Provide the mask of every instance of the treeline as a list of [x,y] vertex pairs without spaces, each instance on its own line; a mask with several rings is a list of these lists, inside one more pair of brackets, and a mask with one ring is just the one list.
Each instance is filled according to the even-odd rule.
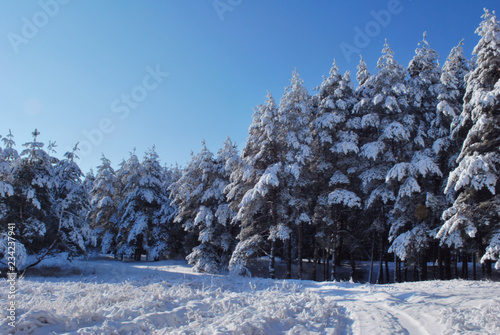
[[[480,261],[484,271],[491,272],[491,264],[500,258],[500,178],[500,27],[495,15],[486,11],[477,32],[480,39],[474,50],[475,58],[470,60],[464,56],[461,41],[450,53],[443,66],[439,66],[437,52],[429,46],[425,34],[407,68],[397,62],[389,45],[385,43],[375,71],[372,75],[361,57],[356,78],[359,84],[355,89],[348,72],[341,74],[335,63],[313,96],[308,92],[296,71],[292,75],[291,83],[277,104],[269,92],[265,103],[256,108],[245,145],[240,154],[229,138],[215,155],[204,146],[185,168],[165,168],[160,165],[153,147],[140,162],[134,152],[115,172],[105,156],[95,175],[83,175],[74,161],[75,152],[66,154],[65,159],[57,160],[44,151],[34,132],[34,139],[19,156],[14,149],[11,133],[4,140],[0,172],[0,219],[5,233],[9,222],[15,222],[19,242],[32,254],[41,255],[58,250],[83,252],[89,243],[102,252],[139,259],[145,254],[149,260],[183,256],[198,270],[212,273],[227,270],[245,274],[254,258],[269,256],[269,276],[276,277],[276,259],[282,259],[286,265],[286,278],[304,278],[303,259],[311,259],[314,275],[320,262],[329,269],[327,279],[337,278],[336,268],[344,260],[349,260],[355,276],[357,260],[377,260],[379,267],[377,283],[406,280],[407,269],[412,268],[418,279],[427,279],[427,261],[438,260],[439,278],[448,279],[457,275],[457,261],[463,261],[462,275],[466,276],[467,263]],[[395,263],[394,279],[381,269],[389,260]],[[297,262],[296,273],[292,273],[292,262]]]

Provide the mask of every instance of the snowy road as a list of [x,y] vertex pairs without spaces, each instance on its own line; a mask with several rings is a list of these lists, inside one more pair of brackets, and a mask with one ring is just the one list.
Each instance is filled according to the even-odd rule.
[[[126,263],[107,260],[103,261],[79,261],[71,263],[83,274],[58,277],[32,277],[19,281],[17,317],[20,319],[16,328],[10,328],[4,315],[0,324],[0,334],[231,334],[481,334],[500,334],[500,284],[491,282],[455,281],[436,281],[382,285],[372,285],[349,283],[319,283],[308,281],[276,281],[265,279],[202,275],[193,273],[190,267],[180,261],[168,261],[156,263]],[[7,301],[7,286],[5,282],[0,288],[0,301]]]

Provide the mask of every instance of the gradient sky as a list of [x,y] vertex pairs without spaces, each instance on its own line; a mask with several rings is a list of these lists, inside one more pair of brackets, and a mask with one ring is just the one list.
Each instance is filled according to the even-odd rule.
[[[407,66],[425,30],[431,46],[439,52],[441,65],[450,51],[463,37],[465,54],[469,57],[479,37],[473,33],[480,22],[484,7],[499,11],[499,0],[481,1],[459,0],[451,1],[405,0],[365,1],[221,0],[80,1],[56,0],[26,1],[0,0],[0,134],[5,136],[11,128],[19,151],[36,127],[41,133],[40,142],[56,141],[58,158],[78,141],[82,143],[80,166],[84,172],[99,165],[102,152],[116,165],[136,146],[139,157],[154,144],[163,163],[186,165],[192,151],[199,152],[203,138],[215,153],[228,135],[241,146],[245,142],[254,107],[263,102],[268,89],[278,102],[294,68],[298,70],[311,94],[328,72],[335,57],[341,72],[349,70],[354,80],[359,57],[356,52],[347,57],[340,47],[349,45],[358,49],[365,59],[372,74],[386,37],[400,63]],[[369,33],[368,39],[355,41],[356,29]],[[374,13],[381,14],[381,24],[376,21]]]

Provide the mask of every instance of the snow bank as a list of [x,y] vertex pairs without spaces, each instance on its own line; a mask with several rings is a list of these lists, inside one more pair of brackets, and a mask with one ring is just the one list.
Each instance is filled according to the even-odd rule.
[[[249,279],[235,283],[227,282],[220,286],[206,286],[192,283],[174,284],[165,281],[144,285],[139,282],[125,282],[120,284],[67,282],[40,282],[28,280],[22,280],[19,302],[21,319],[12,334],[40,334],[71,332],[82,334],[152,334],[157,333],[180,334],[192,333],[203,334],[225,333],[244,334],[276,334],[281,333],[300,334],[307,330],[322,333],[333,333],[338,322],[339,313],[336,304],[315,293],[303,290],[295,284],[277,283],[260,289]],[[4,323],[0,329],[4,334],[13,329]]]
[[[500,334],[500,284],[495,282],[451,281],[434,281],[385,285],[360,284],[345,282],[280,281],[265,279],[206,275],[194,273],[184,261],[168,261],[152,263],[124,263],[110,260],[90,261],[77,260],[72,262],[72,266],[80,268],[83,275],[70,275],[58,278],[34,277],[18,280],[17,315],[19,321],[16,328],[10,328],[5,317],[5,307],[0,313],[0,334],[30,334],[39,335],[52,333],[91,334],[391,334],[398,333],[421,334]],[[0,301],[7,301],[7,284],[2,280],[0,290]]]

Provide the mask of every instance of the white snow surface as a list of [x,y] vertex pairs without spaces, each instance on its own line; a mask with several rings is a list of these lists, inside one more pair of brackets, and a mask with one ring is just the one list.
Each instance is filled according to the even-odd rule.
[[[349,282],[321,282],[291,280],[287,281],[231,276],[217,276],[194,273],[185,261],[137,262],[124,263],[110,259],[88,261],[76,260],[71,263],[45,264],[80,270],[83,274],[70,274],[60,277],[28,277],[18,281],[16,297],[18,322],[15,328],[9,326],[5,308],[1,308],[0,334],[241,334],[500,334],[500,283],[487,281],[466,281],[462,280],[414,282],[384,285],[360,284]],[[1,279],[0,301],[7,302],[8,286],[6,280]]]

